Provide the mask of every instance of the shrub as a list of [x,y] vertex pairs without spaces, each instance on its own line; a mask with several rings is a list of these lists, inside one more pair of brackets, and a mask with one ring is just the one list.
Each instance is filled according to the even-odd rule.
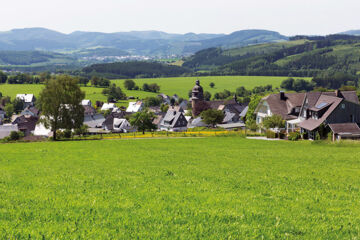
[[67,138],[71,138],[72,134],[72,131],[68,129],[64,131],[64,137]]
[[25,136],[24,135],[22,132],[13,131],[10,133],[9,140],[12,141],[16,141]]
[[266,137],[272,139],[276,138],[276,133],[272,131],[268,130],[266,132]]
[[288,140],[292,141],[296,141],[300,139],[301,138],[301,134],[298,132],[291,132],[289,135]]
[[304,139],[308,139],[308,134],[309,133],[305,132],[303,133],[302,134],[302,138]]

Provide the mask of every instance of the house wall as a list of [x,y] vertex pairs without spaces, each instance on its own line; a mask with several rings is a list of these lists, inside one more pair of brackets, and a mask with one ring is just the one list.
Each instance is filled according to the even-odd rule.
[[328,117],[325,122],[326,124],[339,123],[347,123],[351,122],[360,123],[360,105],[344,100],[337,107]]

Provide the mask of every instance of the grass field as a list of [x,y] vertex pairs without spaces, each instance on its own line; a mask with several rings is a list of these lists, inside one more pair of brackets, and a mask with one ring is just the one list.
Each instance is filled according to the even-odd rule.
[[[235,91],[237,87],[243,86],[248,89],[252,89],[256,86],[261,86],[269,84],[273,84],[273,88],[279,87],[282,81],[288,77],[277,77],[245,76],[221,76],[217,77],[213,76],[210,77],[189,77],[167,78],[143,79],[133,79],[140,88],[145,83],[157,83],[161,88],[160,92],[171,96],[177,94],[184,98],[188,98],[188,93],[195,84],[195,80],[199,79],[205,91],[209,91],[213,94],[225,90]],[[0,92],[5,96],[9,96],[13,98],[19,93],[34,93],[37,97],[44,85],[26,84],[0,84]],[[98,100],[106,102],[106,97],[101,93],[103,88],[87,87],[82,87],[82,89],[86,94],[86,98],[91,100],[95,103]],[[125,90],[123,84],[125,80],[112,80],[111,82],[116,84],[121,87],[127,96],[139,97],[141,99],[151,96],[155,96],[159,94],[141,91],[133,91]],[[215,82],[215,88],[210,88],[210,82]],[[121,105],[127,105],[126,101]]]
[[194,239],[358,239],[360,235],[360,185],[359,176],[360,172],[359,145],[341,144],[320,144],[308,142],[262,141],[233,137],[131,140],[112,140],[73,142],[6,144],[0,145],[0,239]]

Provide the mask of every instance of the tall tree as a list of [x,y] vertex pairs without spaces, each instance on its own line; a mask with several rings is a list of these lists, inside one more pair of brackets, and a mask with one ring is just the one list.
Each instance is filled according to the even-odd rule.
[[45,87],[40,94],[39,100],[41,104],[42,113],[44,117],[43,121],[45,126],[50,128],[53,133],[53,139],[56,140],[56,131],[61,128],[66,129],[74,129],[79,128],[83,124],[84,114],[84,109],[80,102],[85,98],[85,93],[81,91],[76,79],[67,75],[61,75],[55,78],[57,79],[52,79],[46,82]]
[[133,114],[130,119],[130,124],[138,129],[138,131],[142,131],[142,132],[144,135],[146,130],[147,130],[151,131],[156,129],[157,127],[153,122],[154,118],[156,117],[154,113],[149,111],[148,109],[144,109],[143,111]]

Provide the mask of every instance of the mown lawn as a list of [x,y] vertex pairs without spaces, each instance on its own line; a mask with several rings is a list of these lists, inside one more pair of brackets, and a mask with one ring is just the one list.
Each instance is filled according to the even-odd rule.
[[194,239],[354,239],[360,238],[360,170],[359,145],[344,144],[340,145],[300,142],[296,143],[249,140],[237,137],[129,140],[113,140],[72,142],[13,144],[0,144],[0,239]]

